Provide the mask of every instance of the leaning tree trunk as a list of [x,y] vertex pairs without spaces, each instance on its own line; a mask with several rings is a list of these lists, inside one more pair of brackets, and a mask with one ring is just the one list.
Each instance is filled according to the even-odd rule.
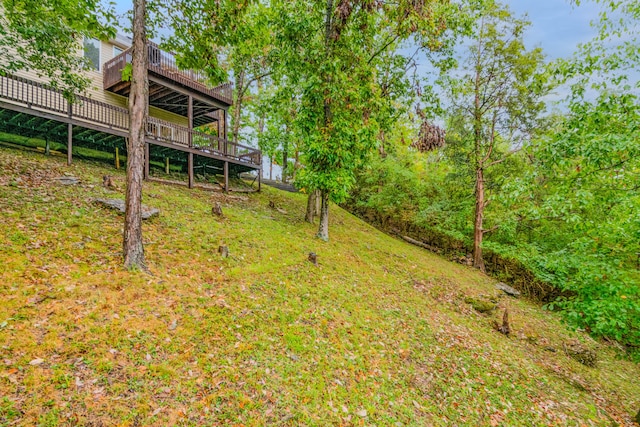
[[305,221],[309,223],[313,223],[314,221],[315,216],[316,212],[316,207],[317,191],[314,190],[309,193],[308,198],[306,212],[305,217]]
[[321,194],[321,200],[322,204],[321,206],[319,226],[317,237],[325,241],[329,241],[329,194],[327,190],[322,190],[320,194]]
[[129,99],[130,125],[129,136],[127,140],[127,169],[125,205],[125,219],[123,239],[124,266],[129,269],[136,268],[146,270],[142,234],[142,211],[141,207],[143,174],[144,168],[144,150],[148,103],[148,59],[146,33],[146,0],[134,0],[133,43],[131,88]]
[[483,169],[481,167],[476,170],[476,198],[475,215],[474,232],[473,255],[473,266],[484,272],[485,268],[482,252],[483,228],[483,222],[485,202]]

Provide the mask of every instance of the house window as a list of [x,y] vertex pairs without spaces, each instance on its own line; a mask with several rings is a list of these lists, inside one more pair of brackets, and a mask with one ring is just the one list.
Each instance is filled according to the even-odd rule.
[[94,39],[90,39],[84,38],[84,55],[91,70],[92,69],[98,71],[100,70],[100,41]]
[[124,50],[117,46],[113,46],[113,57],[115,57],[119,55],[123,52],[123,51]]

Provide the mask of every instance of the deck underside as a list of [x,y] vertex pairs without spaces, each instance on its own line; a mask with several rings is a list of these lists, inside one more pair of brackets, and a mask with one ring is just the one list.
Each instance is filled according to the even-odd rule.
[[[174,171],[187,172],[188,164],[188,153],[194,153],[194,168],[196,175],[208,175],[222,174],[225,162],[228,162],[230,176],[237,176],[241,173],[257,170],[260,166],[241,163],[228,158],[201,150],[178,146],[150,138],[146,138],[149,145],[150,165]],[[58,144],[61,152],[65,152],[68,140],[68,120],[62,117],[58,119],[37,110],[25,112],[23,108],[6,103],[0,101],[0,132],[4,132],[16,134],[29,138],[37,138]],[[126,144],[123,132],[107,128],[99,131],[99,126],[92,125],[93,128],[87,128],[88,124],[72,120],[73,148],[85,148],[114,155],[116,148],[122,156],[126,158]]]

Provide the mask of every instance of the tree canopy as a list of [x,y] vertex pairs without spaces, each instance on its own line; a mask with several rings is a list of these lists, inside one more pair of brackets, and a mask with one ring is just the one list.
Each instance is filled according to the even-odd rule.
[[105,4],[98,0],[77,1],[73,0],[54,0],[32,1],[1,0],[0,5],[0,73],[14,72],[20,69],[30,69],[49,79],[53,86],[64,90],[68,96],[81,92],[88,86],[90,80],[80,72],[87,69],[91,66],[84,57],[78,53],[83,38],[109,39],[116,36],[116,16],[112,4]]

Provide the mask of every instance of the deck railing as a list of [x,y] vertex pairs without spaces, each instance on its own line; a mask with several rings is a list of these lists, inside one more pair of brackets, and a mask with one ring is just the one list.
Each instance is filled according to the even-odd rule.
[[[95,100],[82,96],[76,96],[74,102],[69,102],[62,92],[45,84],[20,77],[9,75],[0,76],[0,100],[6,100],[16,104],[20,104],[30,109],[52,113],[59,116],[74,119],[81,127],[83,122],[99,125],[107,134],[113,129],[126,132],[129,128],[129,113],[127,109]],[[261,151],[257,149],[232,142],[224,139],[153,117],[148,117],[146,138],[174,145],[179,149],[190,148],[195,149],[205,154],[213,154],[253,165],[261,165]]]
[[0,75],[0,98],[7,100],[25,104],[30,108],[34,107],[56,113],[69,114],[69,104],[62,91],[51,88],[42,83],[30,81],[31,80],[9,75]]
[[[182,70],[178,68],[176,59],[174,55],[168,52],[161,50],[154,42],[148,42],[147,48],[149,61],[148,66],[148,70],[173,82],[177,82],[183,86],[211,96],[228,104],[232,104],[233,100],[232,86],[229,82],[212,88],[206,84],[207,78],[203,73],[190,70]],[[129,48],[103,65],[103,84],[105,89],[111,88],[122,81],[122,71],[127,64],[131,62],[132,54],[132,48]]]

